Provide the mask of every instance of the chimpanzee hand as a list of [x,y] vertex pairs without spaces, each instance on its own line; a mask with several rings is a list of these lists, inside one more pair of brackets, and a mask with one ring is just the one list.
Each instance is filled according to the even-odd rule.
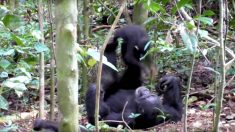
[[178,80],[178,78],[174,76],[167,75],[161,78],[159,83],[155,86],[156,91],[160,94],[163,94],[173,88],[175,84],[178,84],[176,83]]

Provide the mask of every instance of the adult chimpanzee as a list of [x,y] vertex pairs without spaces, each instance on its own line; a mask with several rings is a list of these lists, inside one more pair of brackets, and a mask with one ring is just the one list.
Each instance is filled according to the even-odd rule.
[[[102,89],[106,91],[110,90],[112,89],[108,89],[114,87],[118,79],[118,75],[117,71],[116,71],[108,66],[104,65],[103,66],[101,82],[102,86]],[[115,45],[111,43],[109,43],[106,47],[105,51],[104,52],[105,57],[107,58],[108,62],[112,63],[115,67],[117,62],[117,58],[116,51],[117,45]],[[106,93],[108,93],[107,91]]]
[[[160,101],[159,96],[152,94],[148,89],[144,87],[140,87],[135,90],[120,89],[115,93],[111,95],[107,100],[103,100],[101,95],[100,102],[101,105],[100,110],[100,119],[107,120],[113,120],[122,121],[122,113],[124,109],[124,113],[123,117],[125,122],[131,127],[137,129],[141,129],[153,126],[160,123],[161,123],[165,120],[156,117],[161,113],[165,113],[167,116],[166,120],[179,121],[182,116],[182,101],[180,95],[180,90],[181,88],[179,80],[173,76],[166,76],[161,79],[159,83],[156,87],[157,91],[162,90],[161,94],[163,94],[163,102]],[[89,123],[94,123],[94,119],[95,99],[92,99],[92,97],[95,98],[95,87],[91,87],[87,94],[88,98],[86,101],[86,109],[91,111],[87,111],[88,119]],[[138,113],[141,115],[136,118],[130,118],[131,113]],[[109,126],[117,126],[118,123],[108,122]],[[126,108],[124,108],[125,102],[128,102]],[[102,94],[106,94],[103,91]]]
[[147,33],[144,29],[143,27],[136,25],[127,25],[122,28],[118,29],[114,34],[114,42],[118,44],[118,40],[120,37],[123,41],[121,45],[121,52],[123,60],[127,67],[123,75],[120,79],[118,84],[118,88],[127,89],[135,89],[143,84],[142,83],[141,73],[145,68],[141,62],[140,61],[140,57],[146,53],[148,49],[146,47],[149,40]]
[[109,62],[111,59],[111,63],[113,63],[116,67],[116,49],[118,45],[119,41],[119,39],[122,39],[121,50],[122,58],[127,67],[122,76],[118,78],[117,75],[116,71],[115,71],[108,67],[104,65],[102,76],[102,80],[101,85],[102,83],[104,88],[105,94],[104,99],[106,100],[108,97],[116,92],[120,89],[135,89],[142,85],[142,78],[141,74],[144,69],[145,69],[143,65],[140,61],[140,57],[145,54],[147,50],[146,46],[149,41],[149,40],[148,36],[146,32],[141,26],[133,25],[127,25],[115,31],[112,41],[110,41],[105,50],[105,55]]
[[146,52],[148,48],[146,48],[147,43],[149,42],[149,38],[147,34],[147,33],[143,27],[136,25],[128,25],[116,30],[114,34],[114,42],[117,46],[118,42],[118,39],[122,38],[121,52],[123,60],[127,66],[136,65],[141,65],[140,60],[141,55],[144,55]]
[[[142,129],[154,126],[167,120],[178,121],[182,118],[182,101],[180,95],[180,88],[181,88],[179,80],[173,76],[166,76],[161,79],[159,83],[156,87],[157,91],[161,90],[161,94],[163,94],[163,103],[160,99],[159,96],[152,94],[148,89],[144,87],[140,87],[135,90],[131,90],[119,89],[116,93],[112,95],[105,101],[103,99],[104,91],[101,92],[100,104],[100,120],[107,120],[124,121],[129,126],[134,129]],[[86,105],[88,120],[90,123],[94,124],[95,95],[95,86],[91,84],[91,86],[87,93]],[[35,131],[43,128],[45,129],[58,130],[56,123],[52,122],[50,128],[50,121],[41,120],[34,124]],[[118,123],[116,122],[106,122],[111,126],[117,127]],[[157,116],[163,114],[161,113],[165,113],[167,119],[160,118]],[[141,114],[135,118],[131,118],[130,116],[132,113],[135,114]],[[125,125],[124,123],[121,124]]]
[[146,50],[145,47],[149,40],[148,36],[146,32],[141,26],[133,25],[128,25],[116,30],[113,37],[106,47],[104,54],[107,58],[109,62],[116,66],[117,57],[116,55],[116,51],[118,44],[119,39],[123,39],[122,40],[121,50],[122,58],[127,67],[122,76],[118,78],[118,73],[109,67],[105,65],[103,65],[102,77],[101,81],[102,87],[105,92],[104,99],[105,100],[111,95],[118,91],[120,88],[123,89],[135,89],[142,85],[142,81],[141,74],[144,68],[143,64],[140,61],[140,57],[145,54],[148,48]]

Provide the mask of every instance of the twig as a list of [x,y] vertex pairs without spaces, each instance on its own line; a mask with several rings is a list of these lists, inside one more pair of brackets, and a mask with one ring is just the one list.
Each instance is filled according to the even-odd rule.
[[54,77],[55,71],[55,48],[53,42],[54,44],[53,28],[52,13],[52,0],[48,0],[48,5],[49,15],[50,31],[50,35],[52,43],[51,44],[51,49],[50,53],[51,57],[50,70],[51,68],[51,81],[50,96],[51,103],[50,106],[50,119],[51,121],[54,120],[54,113],[55,101],[54,97],[55,93],[55,75]]
[[111,11],[113,10],[110,9],[104,4],[99,0],[98,0],[98,4],[99,3],[105,8],[115,17],[117,16]]
[[229,80],[226,85],[227,87],[233,80],[234,82],[235,75],[233,75]]
[[96,131],[99,132],[99,108],[100,92],[101,80],[102,66],[102,62],[104,51],[114,30],[121,15],[124,9],[126,4],[126,0],[124,0],[121,7],[120,6],[119,12],[115,19],[114,23],[112,25],[111,29],[110,29],[108,34],[103,45],[103,46],[100,51],[100,59],[98,67],[97,81],[96,84],[96,96],[95,113],[95,119]]
[[[98,30],[106,28],[111,28],[111,25],[100,25],[92,29],[92,32],[96,32]],[[116,28],[120,27],[118,26],[114,27]]]
[[129,130],[133,131],[125,121],[124,116],[125,109],[128,103],[128,101],[127,101],[124,106],[122,113],[122,120],[126,126]]
[[108,122],[112,122],[119,123],[123,123],[123,121],[111,120],[103,120],[98,122],[105,122],[103,123]]

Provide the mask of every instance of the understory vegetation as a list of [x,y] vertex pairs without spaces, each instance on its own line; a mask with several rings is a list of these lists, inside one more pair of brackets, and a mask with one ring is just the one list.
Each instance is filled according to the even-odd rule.
[[[84,105],[86,92],[90,83],[97,83],[98,69],[98,64],[100,60],[100,52],[108,34],[112,25],[117,17],[123,2],[125,3],[125,8],[117,22],[116,29],[128,24],[134,24],[141,25],[146,28],[150,41],[148,44],[149,50],[141,59],[148,69],[150,69],[149,74],[145,79],[144,85],[149,88],[151,92],[156,93],[154,87],[164,75],[175,75],[180,78],[183,87],[181,91],[185,112],[183,116],[187,117],[176,123],[167,122],[148,129],[148,131],[219,131],[231,131],[235,130],[235,40],[235,0],[228,1],[220,0],[143,0],[120,0],[116,1],[110,0],[75,0],[78,12],[76,25],[67,24],[65,32],[61,33],[58,40],[59,25],[58,20],[57,11],[63,12],[70,12],[61,6],[57,6],[60,2],[49,0],[0,0],[0,132],[13,131],[32,131],[33,122],[37,117],[60,121],[59,113],[64,110],[70,111],[72,108],[62,108],[61,104],[62,100],[66,102],[58,92],[59,77],[67,78],[66,73],[58,75],[58,56],[62,57],[64,52],[56,50],[60,39],[65,43],[73,41],[72,37],[76,38],[75,46],[77,66],[78,70],[74,67],[78,80],[78,84],[71,84],[71,87],[75,85],[78,86],[78,102],[79,116],[75,118],[79,120],[79,125],[89,130],[94,130],[96,127],[88,123],[86,116],[86,110]],[[104,56],[103,63],[121,74],[126,68],[121,58],[121,46],[117,47],[117,65],[116,67],[109,63]],[[121,129],[124,131],[132,131],[124,126],[118,126],[118,128],[113,128],[101,121],[99,124],[101,131],[115,131]],[[137,117],[139,113],[133,113],[133,118]],[[220,117],[218,122],[216,116]],[[67,31],[74,31],[70,34]],[[62,22],[66,23],[67,19]],[[217,122],[220,126],[216,126]],[[71,6],[70,10],[73,11]]]

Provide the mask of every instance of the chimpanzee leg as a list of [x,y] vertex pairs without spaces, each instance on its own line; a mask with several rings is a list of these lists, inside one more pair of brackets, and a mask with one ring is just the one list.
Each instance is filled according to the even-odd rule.
[[[94,122],[95,106],[96,91],[96,87],[94,84],[90,86],[86,94],[85,104],[86,106],[87,115],[89,123],[93,124],[94,126]],[[100,94],[100,107],[99,111],[100,117],[101,119],[107,115],[109,114],[109,107],[103,100],[104,96],[104,92],[102,88]]]
[[[48,132],[58,132],[59,130],[59,123],[57,122],[47,120],[37,119],[34,121],[33,128],[35,131],[39,131],[43,129],[47,130],[45,131]],[[88,130],[84,127],[80,126],[80,131],[83,132],[88,132]]]

